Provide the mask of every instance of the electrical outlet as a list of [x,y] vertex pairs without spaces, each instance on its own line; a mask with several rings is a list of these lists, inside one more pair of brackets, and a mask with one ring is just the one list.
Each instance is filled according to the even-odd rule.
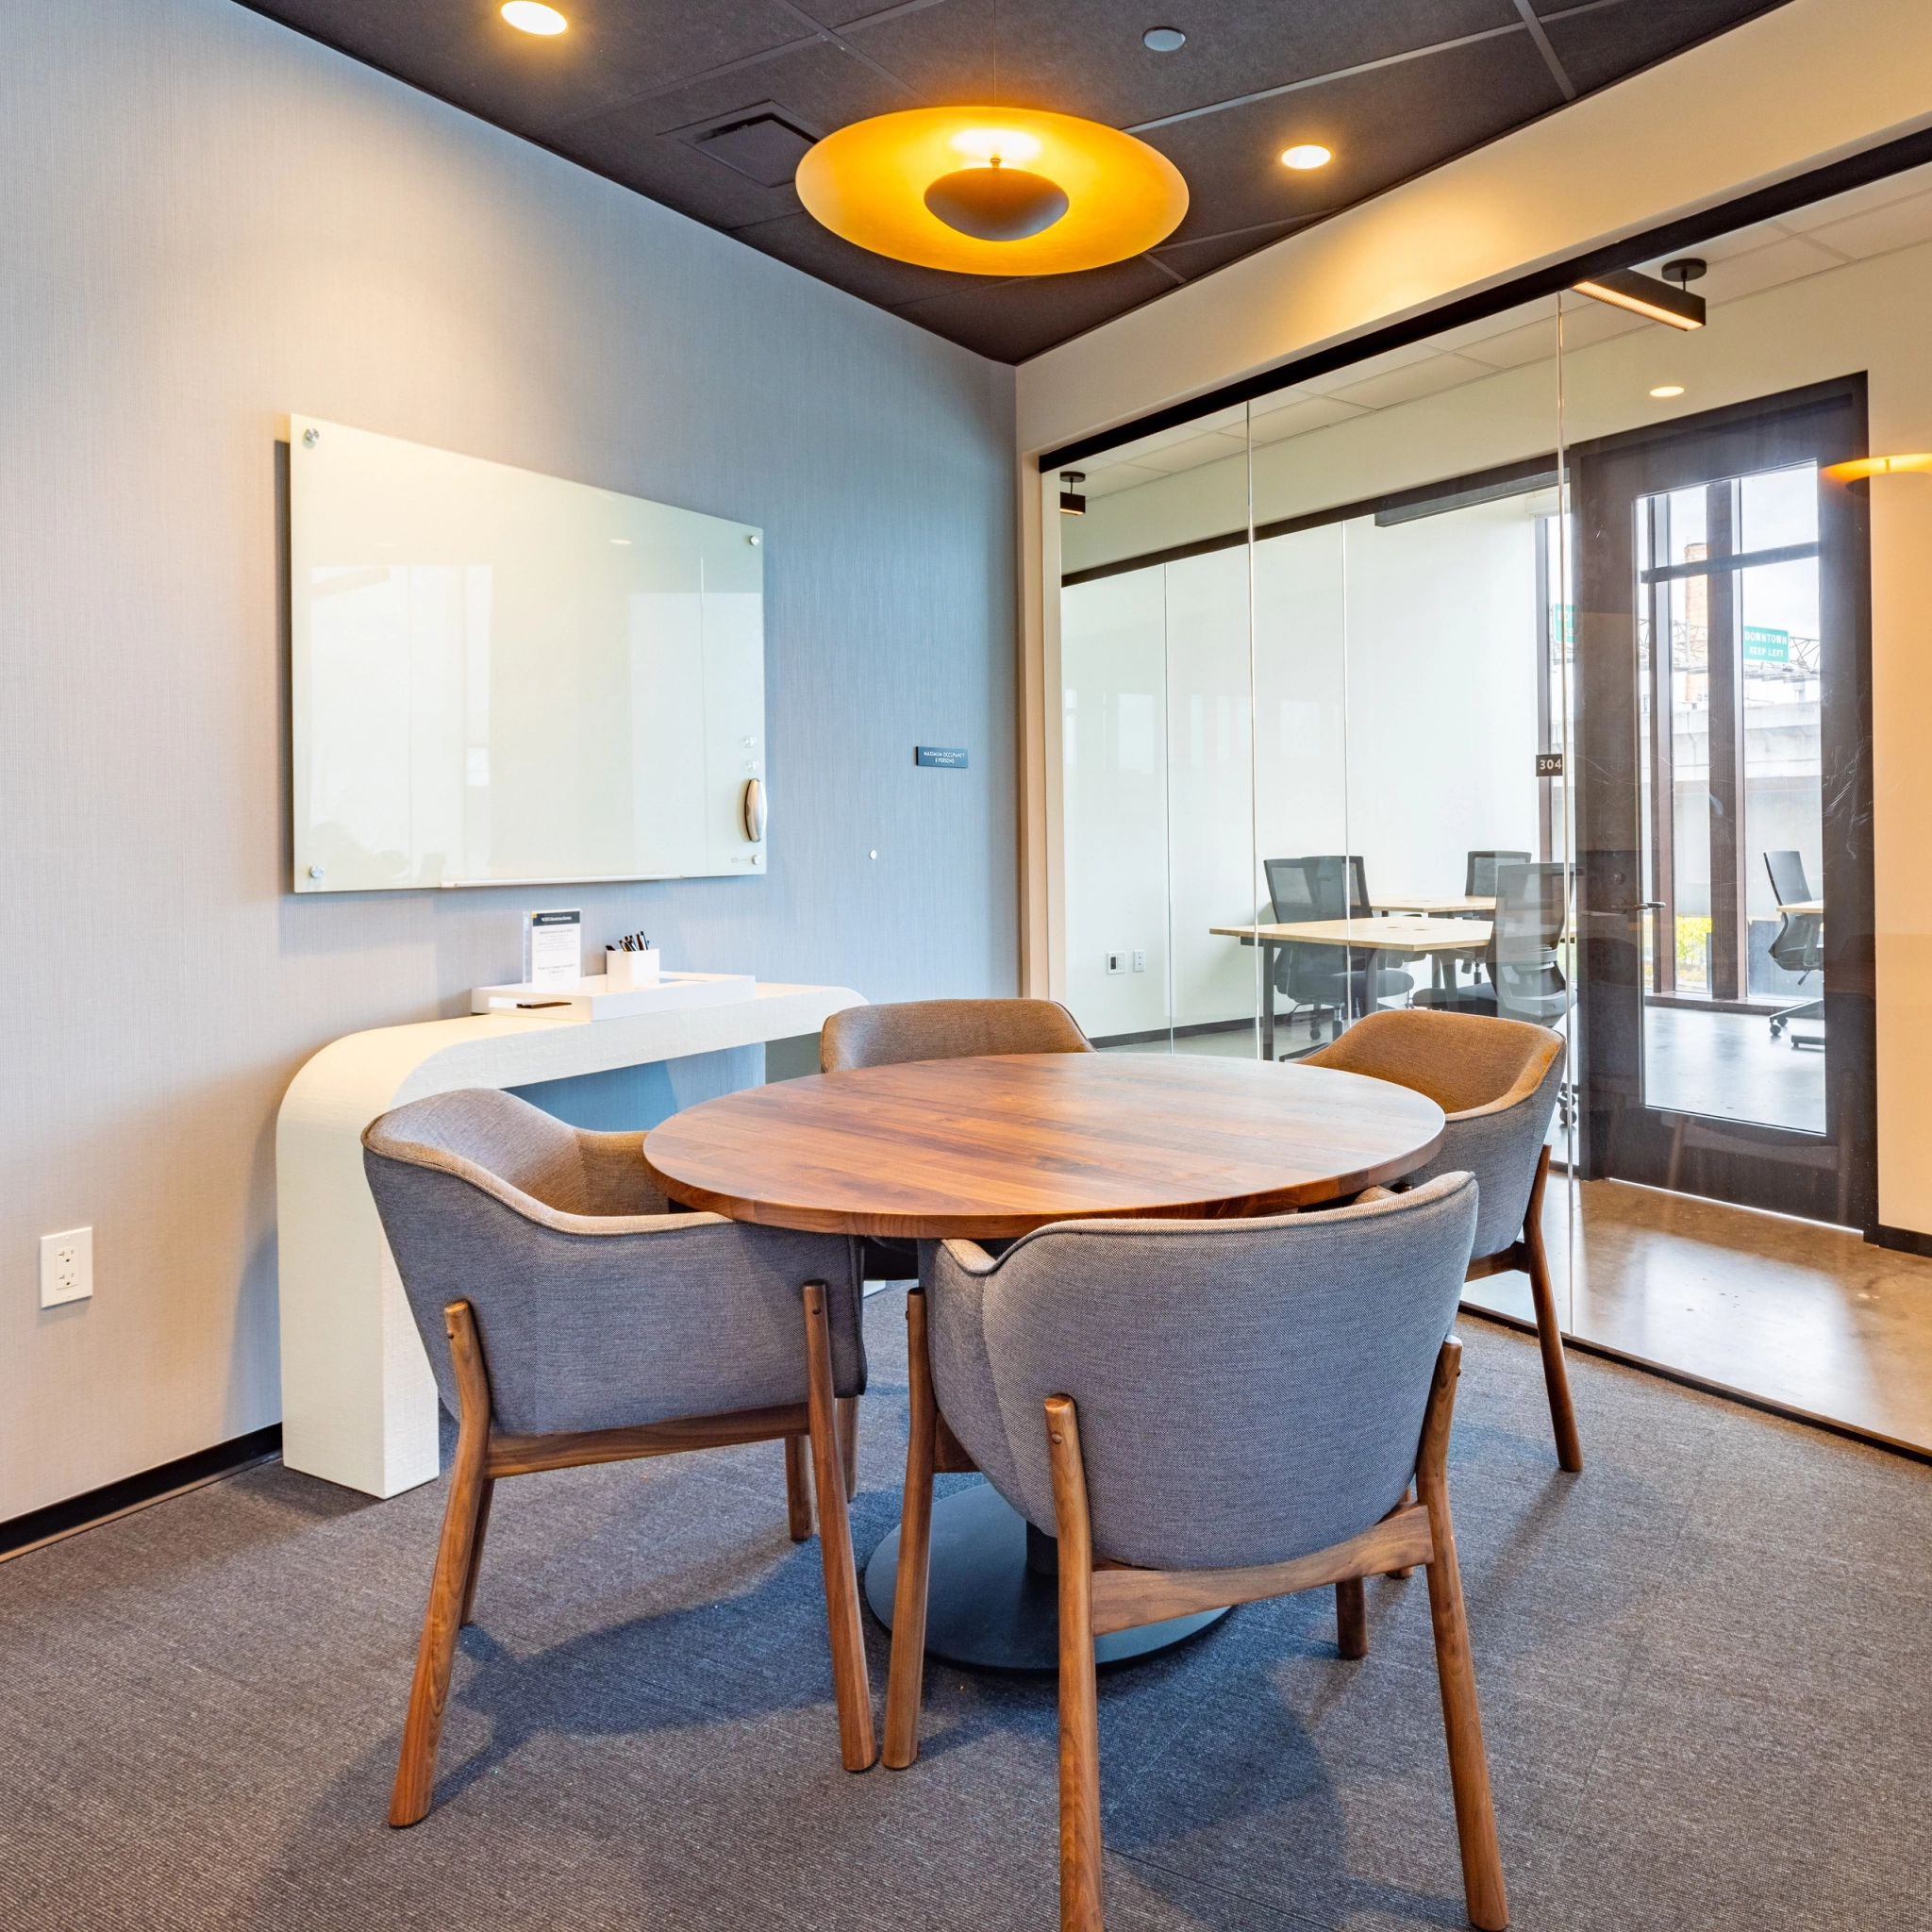
[[1131,971],[1136,974],[1143,974],[1146,969],[1146,953],[1141,950],[1135,950],[1131,956]]
[[92,1297],[92,1230],[90,1226],[44,1236],[40,1239],[40,1307],[46,1308]]
[[1124,952],[1108,951],[1106,956],[1106,973],[1109,975],[1123,974],[1126,970],[1126,956]]

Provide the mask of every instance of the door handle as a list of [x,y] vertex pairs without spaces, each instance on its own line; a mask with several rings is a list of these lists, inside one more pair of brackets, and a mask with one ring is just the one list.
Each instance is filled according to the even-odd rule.
[[1665,902],[1657,901],[1642,901],[1625,905],[1614,905],[1605,908],[1606,911],[1624,913],[1641,911],[1646,909],[1664,909]]

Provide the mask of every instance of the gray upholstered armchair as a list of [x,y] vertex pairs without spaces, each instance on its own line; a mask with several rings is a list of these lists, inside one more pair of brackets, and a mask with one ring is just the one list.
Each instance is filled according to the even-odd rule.
[[1211,1608],[1333,1584],[1342,1655],[1366,1654],[1364,1576],[1426,1564],[1469,1915],[1482,1928],[1507,1922],[1446,1486],[1445,1458],[1459,1347],[1449,1336],[1478,1217],[1477,1186],[1463,1174],[1331,1212],[1215,1222],[1101,1221],[1053,1224],[1018,1240],[997,1259],[969,1241],[941,1244],[923,1290],[908,1296],[911,1421],[886,1724],[886,1763],[904,1767],[917,1756],[933,1469],[975,1467],[1037,1529],[1058,1538],[1062,1927],[1099,1932],[1100,1843],[1093,1636]]
[[362,1135],[369,1183],[444,1404],[459,1420],[458,1444],[405,1729],[390,1823],[408,1825],[426,1814],[457,1634],[471,1615],[494,1480],[516,1474],[774,1439],[784,1441],[791,1533],[799,1541],[812,1531],[808,1449],[817,1491],[843,1763],[857,1771],[872,1763],[874,1743],[836,1419],[840,1401],[855,1402],[865,1383],[856,1244],[845,1238],[750,1227],[709,1214],[674,1212],[644,1175],[641,1135],[577,1131],[508,1093],[475,1089],[412,1102],[375,1120]]
[[1446,1171],[1468,1171],[1479,1181],[1481,1203],[1469,1279],[1517,1269],[1527,1274],[1560,1468],[1580,1473],[1582,1455],[1541,1229],[1541,1212],[1550,1158],[1546,1140],[1564,1075],[1563,1041],[1557,1033],[1526,1022],[1466,1013],[1419,1009],[1369,1014],[1337,1040],[1301,1061],[1402,1084],[1436,1101],[1447,1117],[1442,1141],[1434,1158],[1404,1182],[1407,1187]]

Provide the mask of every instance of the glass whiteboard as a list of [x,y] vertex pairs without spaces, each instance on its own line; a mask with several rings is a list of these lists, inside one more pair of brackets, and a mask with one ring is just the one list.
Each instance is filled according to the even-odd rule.
[[758,528],[296,415],[290,435],[293,843],[295,891],[308,892],[758,874],[765,870],[765,845],[746,839],[742,808],[747,781],[764,776],[762,542]]

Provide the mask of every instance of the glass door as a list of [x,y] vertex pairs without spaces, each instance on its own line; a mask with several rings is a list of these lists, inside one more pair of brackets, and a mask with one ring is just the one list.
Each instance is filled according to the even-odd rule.
[[1572,453],[1580,625],[1578,731],[1584,1005],[1582,1172],[1863,1226],[1875,1219],[1869,1152],[1874,1104],[1870,973],[1870,783],[1857,722],[1867,688],[1862,505],[1824,472],[1862,446],[1862,389],[1843,383],[1603,441]]

